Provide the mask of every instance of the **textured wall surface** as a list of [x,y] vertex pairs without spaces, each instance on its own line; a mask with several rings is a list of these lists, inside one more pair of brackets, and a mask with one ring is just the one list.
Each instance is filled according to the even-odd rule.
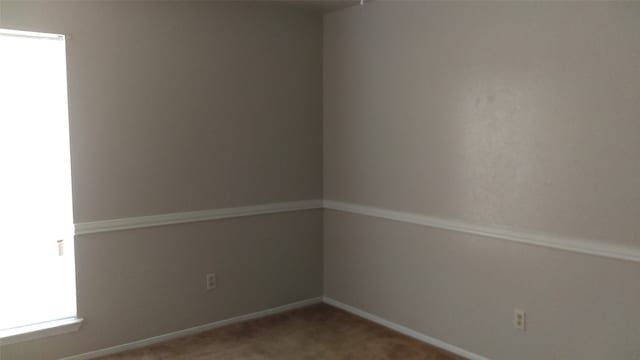
[[[470,222],[593,240],[604,244],[640,247],[638,234],[640,155],[640,3],[438,2],[376,2],[324,16],[324,189],[328,199]],[[640,355],[640,316],[635,310],[640,294],[636,279],[640,273],[640,264],[594,257],[333,211],[325,211],[325,295],[492,359],[637,359]],[[514,306],[528,311],[528,331],[521,334],[511,324]]]
[[69,101],[75,218],[76,222],[294,200],[320,198],[322,194],[321,51],[322,32],[320,15],[300,10],[262,4],[147,2],[2,2],[2,26],[16,29],[71,34],[67,50]]
[[[75,216],[77,222],[313,198],[325,198],[390,209],[638,247],[640,151],[640,6],[636,3],[533,3],[375,2],[324,15],[324,44],[319,14],[267,4],[243,3],[121,2],[1,2],[2,27],[68,34],[69,101]],[[1,359],[51,359],[120,344],[320,295],[324,277],[325,295],[492,359],[610,359],[637,360],[640,356],[639,265],[328,210],[309,211],[82,236],[77,239],[78,309],[85,323],[79,332],[3,347]],[[524,334],[512,328],[511,315],[517,305],[528,312],[528,330]],[[203,291],[203,273],[217,271],[219,287],[213,294]]]
[[[437,229],[328,210],[324,219],[324,295],[477,354],[496,360],[535,360],[540,359],[565,360],[637,359],[640,354],[640,314],[636,309],[640,296],[640,266],[636,263],[602,258]],[[515,306],[527,311],[527,330],[523,333],[511,326]]]
[[[79,316],[85,319],[80,331],[2,347],[0,354],[2,360],[24,360],[53,359],[131,342],[249,313],[319,296],[322,290],[322,216],[320,210],[307,211],[152,228],[82,236],[76,241],[76,261]],[[209,293],[204,289],[205,273],[217,272],[217,288]]]
[[456,218],[484,224],[496,224],[640,247],[637,224],[640,208],[640,193],[638,189],[640,142],[640,41],[640,6],[636,3],[518,3],[436,3],[382,2],[325,15],[324,57],[325,175],[325,198],[446,217]]
[[[15,29],[70,34],[67,50],[73,184],[75,222],[81,222],[215,208],[321,198],[322,193],[321,56],[321,14],[265,4],[166,2],[1,2],[2,27]],[[80,236],[76,240],[78,311],[85,321],[79,332],[2,347],[1,360],[53,359],[146,338],[322,295],[322,212],[317,210]],[[214,292],[204,292],[204,273],[217,272],[219,285]]]

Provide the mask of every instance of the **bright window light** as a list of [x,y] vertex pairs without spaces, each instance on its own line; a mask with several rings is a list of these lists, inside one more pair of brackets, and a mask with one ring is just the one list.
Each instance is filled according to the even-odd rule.
[[75,281],[71,181],[66,74],[65,41],[63,36],[0,29],[0,330],[8,329],[76,316]]

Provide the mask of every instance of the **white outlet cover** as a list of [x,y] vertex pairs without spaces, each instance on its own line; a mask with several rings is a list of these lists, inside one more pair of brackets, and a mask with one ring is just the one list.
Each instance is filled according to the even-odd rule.
[[208,290],[212,290],[216,288],[217,284],[217,278],[215,273],[208,273],[210,274],[206,274],[206,289]]
[[516,308],[517,309],[514,309],[513,321],[513,325],[516,329],[524,331],[526,330],[526,313],[524,310]]

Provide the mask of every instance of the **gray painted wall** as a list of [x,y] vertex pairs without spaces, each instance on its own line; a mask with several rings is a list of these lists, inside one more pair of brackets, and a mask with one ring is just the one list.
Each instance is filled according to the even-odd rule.
[[[156,2],[1,2],[2,26],[17,29],[70,34],[67,55],[75,222],[81,222],[185,211],[318,198],[322,197],[321,52],[321,14],[265,4]],[[2,347],[1,359],[51,359],[120,344],[322,295],[322,213],[318,210],[81,236],[76,241],[79,316],[86,319],[80,332]],[[218,288],[213,292],[204,292],[204,273],[214,271],[218,273]]]
[[320,14],[266,4],[166,2],[2,2],[2,25],[12,28],[70,34],[67,51],[75,221],[82,222],[113,218],[294,200],[321,198],[322,193],[321,56],[322,27]]
[[[640,3],[458,2],[375,2],[324,16],[324,198],[390,209],[592,240],[615,245],[640,246],[638,238],[640,155]],[[640,264],[612,260],[331,211],[325,211],[325,295],[484,356],[496,359],[638,359],[640,355],[640,284]],[[511,324],[514,306],[528,311],[528,331],[521,334]]]
[[[635,222],[639,214],[638,176],[640,57],[640,6],[632,3],[421,3],[377,2],[325,15],[323,56],[320,15],[266,4],[41,2],[2,2],[2,26],[28,30],[68,33],[69,92],[75,215],[77,222],[321,197],[322,193],[322,135],[324,130],[324,192],[329,199],[584,238],[639,247]],[[119,344],[319,295],[322,290],[322,234],[324,230],[324,294],[466,349],[496,359],[636,359],[640,356],[639,265],[331,211],[313,211],[300,212],[82,236],[77,241],[78,307],[86,322],[79,332],[1,348],[2,359],[49,359]],[[527,309],[529,327],[524,335],[510,327],[513,306]],[[216,270],[220,287],[213,293],[203,292],[203,273]],[[324,96],[320,78],[324,58]]]

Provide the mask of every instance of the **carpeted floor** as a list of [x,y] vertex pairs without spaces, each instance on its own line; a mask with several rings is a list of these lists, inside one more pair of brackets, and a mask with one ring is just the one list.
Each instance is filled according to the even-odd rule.
[[319,304],[284,313],[216,329],[199,334],[143,348],[101,358],[103,360],[125,359],[130,360],[174,359],[215,360],[241,359],[254,360],[276,359],[289,360],[316,359],[355,359],[378,360],[387,359],[460,360],[461,358],[325,304]]

